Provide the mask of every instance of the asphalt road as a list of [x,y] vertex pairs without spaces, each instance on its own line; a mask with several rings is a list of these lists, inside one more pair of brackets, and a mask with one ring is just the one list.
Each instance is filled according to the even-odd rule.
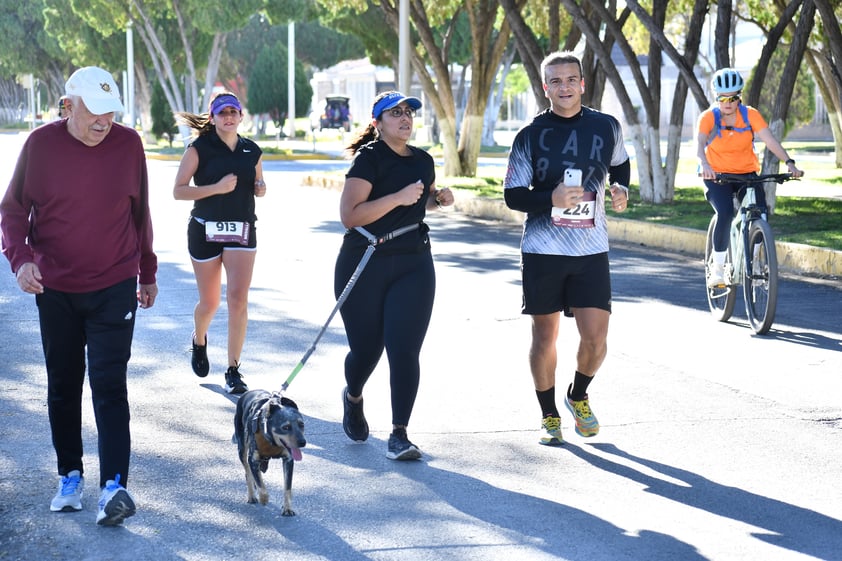
[[[91,487],[81,513],[53,514],[47,509],[57,482],[45,407],[45,380],[34,300],[18,290],[8,267],[0,276],[0,352],[5,359],[0,379],[0,560],[230,560],[253,559],[428,561],[443,560],[750,560],[842,559],[842,494],[838,490],[842,451],[842,295],[836,286],[783,279],[776,324],[768,337],[756,337],[748,327],[739,303],[733,322],[716,323],[707,312],[699,260],[618,247],[611,254],[615,298],[607,359],[591,389],[591,403],[603,426],[599,436],[584,441],[573,432],[571,418],[563,417],[566,447],[548,448],[537,445],[539,414],[527,366],[530,322],[521,316],[517,250],[520,228],[445,212],[430,218],[438,278],[436,307],[422,358],[422,383],[409,434],[426,454],[423,462],[395,463],[384,458],[389,429],[388,370],[379,367],[366,390],[366,408],[373,436],[363,445],[349,443],[342,430],[340,397],[345,340],[338,317],[287,394],[297,401],[306,419],[308,442],[294,479],[294,518],[281,518],[282,468],[273,462],[267,475],[271,498],[267,507],[246,504],[243,472],[232,441],[234,403],[222,391],[226,313],[222,306],[209,334],[212,375],[200,380],[190,372],[188,350],[195,290],[183,235],[190,206],[170,198],[176,162],[149,162],[161,292],[156,306],[139,314],[130,376],[133,440],[132,487],[139,513],[120,528],[99,528],[94,523],[97,494]],[[284,173],[280,164],[267,173],[268,195],[258,203],[259,245],[243,370],[251,388],[278,389],[313,340],[332,307],[332,269],[341,234],[336,191],[299,186],[301,169]],[[559,337],[561,385],[571,380],[576,338],[573,320],[565,320]],[[92,483],[98,470],[93,418],[86,389],[85,429],[86,467]]]

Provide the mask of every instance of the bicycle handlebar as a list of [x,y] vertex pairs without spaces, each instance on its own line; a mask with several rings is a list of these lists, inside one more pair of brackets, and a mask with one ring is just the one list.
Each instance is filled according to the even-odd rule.
[[717,173],[715,181],[722,183],[726,182],[741,183],[761,183],[773,180],[780,184],[792,180],[799,180],[799,178],[793,177],[793,173],[761,174],[757,175],[743,174]]

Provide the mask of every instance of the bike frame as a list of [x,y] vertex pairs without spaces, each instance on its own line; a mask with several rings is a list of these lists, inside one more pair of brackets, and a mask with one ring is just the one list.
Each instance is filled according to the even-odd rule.
[[755,188],[763,188],[762,184],[758,185],[746,184],[746,192],[733,220],[731,226],[729,247],[732,252],[731,272],[730,277],[734,286],[739,286],[749,266],[748,251],[749,238],[748,233],[752,222],[759,220],[765,220],[765,210],[757,206]]
[[[726,286],[707,287],[707,298],[711,312],[718,321],[727,321],[732,315],[736,299],[736,287],[742,284],[747,317],[753,330],[760,335],[768,333],[774,319],[777,300],[777,260],[774,237],[765,217],[765,208],[757,206],[755,189],[763,187],[763,183],[773,180],[780,183],[794,178],[789,174],[754,175],[717,174],[717,181],[740,184],[746,189],[730,226],[728,251],[725,266]],[[708,228],[705,255],[707,269],[712,251],[712,239],[717,217],[713,217]]]

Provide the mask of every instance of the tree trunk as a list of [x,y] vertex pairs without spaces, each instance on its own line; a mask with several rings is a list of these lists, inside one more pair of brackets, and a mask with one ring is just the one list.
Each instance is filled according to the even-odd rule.
[[732,66],[729,45],[730,47],[731,27],[732,5],[730,0],[722,0],[717,2],[717,14],[715,30],[715,41],[714,46],[716,66],[719,69]]
[[496,89],[491,87],[484,117],[482,146],[495,146],[494,132],[504,95],[505,82],[510,70],[516,51],[513,43],[506,47],[505,53],[501,62],[501,68],[499,74],[499,78],[495,77],[497,84]]
[[[783,138],[786,118],[794,89],[796,79],[815,21],[816,8],[813,0],[804,0],[798,21],[775,101],[770,122],[770,131],[779,139]],[[777,171],[780,165],[776,157],[766,148],[762,168],[762,173],[773,173]],[[766,185],[767,203],[768,213],[773,215],[775,206],[776,184]]]
[[458,148],[463,175],[471,177],[476,175],[478,157],[480,152],[485,110],[487,105],[487,93],[492,89],[510,34],[510,28],[504,19],[499,28],[495,33],[495,24],[497,17],[497,0],[466,0],[466,11],[470,22],[471,34],[471,86],[468,95],[459,135]]
[[522,10],[527,0],[500,0],[500,4],[504,11],[505,17],[512,31],[518,51],[531,86],[533,95],[539,108],[547,108],[548,104],[543,89],[543,78],[540,74],[540,65],[545,55],[532,30],[526,23],[522,15]]
[[[688,92],[690,85],[683,72],[677,80],[673,96],[668,132],[665,176],[665,180],[668,187],[666,201],[674,201],[675,181],[680,153],[681,140],[684,126],[684,113]],[[707,15],[707,0],[696,1],[691,15],[685,40],[683,60],[686,63],[697,60],[701,42],[701,37],[704,21]]]
[[842,31],[832,5],[828,0],[815,0],[815,4],[821,18],[826,36],[826,47],[830,51],[826,58],[828,71],[827,75],[833,78],[827,81],[827,93],[821,92],[828,108],[828,114],[835,141],[835,163],[837,168],[842,168],[842,74],[840,70],[842,66]]
[[135,27],[149,54],[166,98],[168,102],[174,111],[183,111],[187,110],[184,103],[184,99],[167,53],[157,35],[155,27],[145,12],[136,0],[132,1],[141,18],[141,24]]
[[766,40],[761,50],[761,54],[754,72],[751,85],[744,101],[749,105],[756,106],[759,102],[761,90],[764,84],[767,72],[772,56],[778,45],[787,27],[792,20],[800,5],[802,0],[793,0],[784,10],[780,18],[773,28],[766,35]]
[[217,76],[220,63],[227,41],[227,33],[215,33],[213,40],[212,47],[208,62],[204,84],[204,94],[202,102],[202,107],[208,107],[210,102]]

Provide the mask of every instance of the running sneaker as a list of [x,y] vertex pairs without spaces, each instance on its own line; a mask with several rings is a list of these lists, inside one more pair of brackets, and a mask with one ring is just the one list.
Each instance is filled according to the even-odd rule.
[[192,334],[191,341],[192,348],[191,355],[191,365],[195,374],[200,377],[206,377],[209,372],[209,363],[207,353],[207,334],[205,337],[205,345],[198,345],[195,341],[195,333]]
[[555,417],[551,415],[548,415],[542,419],[542,427],[543,433],[539,441],[540,444],[550,446],[558,446],[564,444],[561,427],[561,421],[559,417]]
[[573,401],[569,396],[570,389],[572,385],[568,388],[568,393],[565,400],[565,404],[574,417],[576,433],[583,437],[592,437],[598,434],[600,426],[597,419],[590,408],[587,393],[582,401]]
[[421,458],[422,454],[418,447],[408,440],[407,434],[405,428],[395,428],[389,438],[386,456],[389,459],[401,461],[412,460],[417,460]]
[[362,399],[359,403],[352,403],[348,398],[348,390],[346,386],[342,391],[343,411],[343,428],[346,434],[351,440],[361,442],[367,440],[369,433],[369,427],[364,414]]
[[248,391],[248,387],[242,379],[242,375],[239,371],[239,364],[229,367],[225,374],[225,378],[226,390],[228,393],[237,395],[242,394]]
[[127,518],[135,514],[136,510],[135,502],[129,492],[123,486],[119,484],[120,478],[120,474],[116,474],[115,480],[109,480],[103,490],[98,504],[99,508],[96,521],[98,525],[107,526],[114,526],[119,525]]
[[708,288],[722,287],[726,285],[725,276],[724,264],[711,263],[709,269],[709,275],[707,281]]
[[50,510],[54,512],[70,512],[82,510],[81,500],[84,486],[84,480],[79,470],[72,470],[66,476],[62,476],[59,483],[57,492],[51,502]]

